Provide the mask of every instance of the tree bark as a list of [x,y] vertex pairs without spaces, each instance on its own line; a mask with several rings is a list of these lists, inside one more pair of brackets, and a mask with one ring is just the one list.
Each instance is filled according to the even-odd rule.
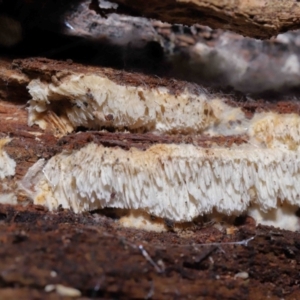
[[[192,25],[197,24],[234,31],[245,36],[261,39],[266,39],[286,31],[300,28],[300,5],[297,1],[291,0],[284,1],[276,0],[259,1],[255,0],[170,0],[163,1],[155,0],[148,2],[133,0],[115,0],[120,6],[112,5],[99,5],[97,0],[89,1],[89,6],[103,16],[112,13],[118,13],[146,17],[174,24]],[[1,0],[0,5],[1,14],[0,19],[1,29],[0,44],[9,45],[20,40],[21,36],[21,27],[23,32],[29,31],[35,28],[44,28],[57,31],[61,30],[61,26],[67,25],[63,23],[64,15],[83,3],[88,1],[77,0],[75,1],[65,0],[60,2],[59,5],[55,2],[47,0],[39,1],[33,1],[17,0],[13,2],[6,0]]]
[[300,28],[300,5],[297,1],[291,0],[284,1],[276,0],[261,1],[253,0],[236,0],[232,1],[224,0],[170,0],[164,1],[154,0],[147,2],[132,0],[116,0],[116,2],[128,9],[128,13],[134,12],[139,15],[172,23],[188,25],[198,24],[205,25],[215,28],[220,28],[234,31],[243,35],[262,39],[269,38],[285,31]]

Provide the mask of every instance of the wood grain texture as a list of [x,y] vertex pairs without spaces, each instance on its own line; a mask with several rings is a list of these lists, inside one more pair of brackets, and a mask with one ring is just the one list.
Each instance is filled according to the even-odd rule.
[[281,32],[298,28],[300,27],[300,5],[297,1],[291,0],[284,1],[276,0],[268,0],[264,1],[254,0],[170,0],[163,1],[155,0],[150,1],[128,0],[116,0],[115,2],[121,4],[131,12],[151,18],[160,20],[171,23],[176,23],[188,25],[198,24],[207,25],[214,28],[221,28],[234,31],[243,35],[258,38],[269,38]]

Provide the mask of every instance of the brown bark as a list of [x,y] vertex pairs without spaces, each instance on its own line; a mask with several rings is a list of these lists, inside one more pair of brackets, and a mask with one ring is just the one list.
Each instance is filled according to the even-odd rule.
[[274,1],[240,0],[231,1],[225,0],[171,0],[163,1],[155,0],[148,2],[133,0],[116,0],[116,2],[123,5],[128,9],[128,13],[136,12],[138,14],[149,18],[158,19],[167,22],[188,25],[198,24],[207,25],[213,28],[220,28],[234,31],[243,35],[259,38],[269,38],[281,32],[299,28],[300,24],[300,4],[293,0],[283,1],[278,0]]
[[[209,300],[218,299],[226,300],[233,299],[251,300],[264,299],[278,300],[283,298],[289,300],[299,299],[299,277],[300,243],[299,234],[261,226],[255,228],[250,220],[243,221],[241,226],[220,231],[211,225],[196,228],[188,232],[174,233],[155,233],[120,228],[112,219],[97,215],[78,215],[65,211],[50,213],[39,207],[12,207],[0,205],[1,255],[0,267],[2,271],[1,276],[0,299],[20,299],[28,300],[35,299],[109,299],[113,298],[124,299],[195,299],[201,297]],[[59,284],[75,289],[82,296],[71,298],[53,291],[46,293],[50,284]],[[153,263],[141,252],[140,244]],[[252,237],[255,237],[247,243],[237,243]],[[235,244],[225,244],[228,242],[238,242]],[[220,243],[211,245],[205,243]]]
[[[144,150],[154,143],[191,143],[203,147],[208,147],[212,142],[220,145],[245,142],[245,137],[225,137],[219,136],[212,137],[197,135],[155,135],[148,133],[117,133],[89,131],[73,135],[67,135],[62,138],[55,137],[55,123],[44,131],[35,125],[31,127],[27,125],[27,115],[26,104],[30,97],[26,87],[31,80],[41,78],[46,82],[52,83],[55,76],[65,76],[72,73],[88,74],[92,73],[102,74],[117,84],[140,87],[141,86],[150,89],[158,86],[167,88],[173,94],[177,95],[186,89],[196,93],[201,90],[200,86],[183,81],[156,77],[137,73],[132,73],[106,68],[87,66],[70,62],[57,61],[45,59],[32,59],[6,60],[0,60],[0,86],[1,106],[0,133],[1,137],[9,136],[13,138],[5,148],[11,156],[22,164],[26,163],[26,159],[30,162],[35,162],[39,157],[49,158],[64,149],[71,149],[80,147],[87,142],[93,141],[97,143],[113,146],[119,146],[127,150],[133,146]],[[245,98],[241,98],[241,94],[221,94],[212,89],[205,91],[215,97],[222,96],[224,102],[234,107],[242,107],[250,120],[255,112],[271,111],[285,114],[300,113],[299,103],[293,100],[287,101],[275,100],[271,102],[257,101],[249,101]],[[56,114],[54,109],[46,118],[51,125],[53,121],[51,114]],[[20,153],[25,151],[26,155],[20,160]],[[34,151],[28,156],[27,148]],[[26,168],[22,166],[23,171],[20,176],[24,175]],[[41,142],[35,143],[36,136]]]

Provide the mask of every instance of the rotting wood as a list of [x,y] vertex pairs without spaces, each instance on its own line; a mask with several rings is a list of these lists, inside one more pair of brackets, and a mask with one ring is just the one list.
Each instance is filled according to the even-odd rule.
[[[197,86],[184,82],[119,71],[107,68],[85,67],[74,63],[53,61],[45,59],[31,59],[27,60],[18,60],[12,63],[7,60],[1,61],[0,78],[0,93],[1,97],[0,108],[0,134],[2,138],[9,136],[13,139],[4,147],[10,156],[18,161],[16,175],[18,179],[25,175],[27,169],[40,158],[48,159],[64,149],[71,150],[81,148],[88,142],[93,142],[109,146],[118,146],[127,150],[133,146],[141,149],[145,149],[156,143],[191,143],[198,146],[209,147],[214,144],[230,146],[234,143],[239,144],[247,142],[247,136],[220,136],[212,137],[200,135],[155,135],[148,133],[141,134],[137,133],[117,133],[88,131],[77,134],[73,134],[60,138],[54,136],[55,128],[51,127],[45,131],[37,126],[28,127],[28,118],[26,104],[30,98],[26,86],[31,80],[39,77],[51,82],[53,75],[60,74],[64,76],[69,73],[75,72],[88,73],[94,72],[103,74],[118,83],[140,86],[144,86],[143,82],[147,82],[146,88],[165,86],[176,94],[186,88],[197,91]],[[297,101],[277,101],[265,103],[261,101],[242,101],[239,95],[232,94],[224,100],[232,107],[241,107],[250,119],[255,112],[270,111],[284,113],[299,113],[299,105]]]
[[[54,300],[59,296],[55,293],[45,293],[45,286],[58,283],[80,290],[83,296],[75,299],[82,300],[89,298],[98,299],[118,297],[118,299],[144,299],[150,294],[155,299],[175,298],[186,299],[201,297],[209,300],[250,299],[248,300],[264,299],[267,292],[269,300],[277,300],[284,298],[290,300],[299,299],[300,243],[299,233],[280,230],[263,226],[256,227],[250,224],[244,223],[231,235],[212,226],[195,229],[187,232],[171,233],[156,233],[119,227],[112,219],[94,214],[77,214],[62,210],[52,214],[41,207],[35,206],[25,207],[0,205],[0,228],[2,281],[0,292],[0,299],[29,299],[36,298]],[[164,273],[157,273],[153,267],[141,254],[138,248],[139,244],[144,248],[155,263],[164,268]],[[212,243],[221,245],[214,251],[209,253],[210,247],[200,246],[207,243]],[[235,278],[241,272],[248,272],[249,279]],[[254,237],[247,245],[238,245],[237,242]]]
[[158,19],[167,22],[188,25],[198,24],[207,25],[213,28],[220,28],[234,31],[243,35],[258,38],[269,38],[276,35],[281,32],[296,29],[300,27],[300,5],[297,1],[291,0],[284,1],[276,0],[258,1],[260,0],[236,0],[232,1],[224,0],[170,0],[164,1],[154,0],[146,2],[135,0],[116,0],[116,2],[127,8],[129,14],[135,13],[149,18]]

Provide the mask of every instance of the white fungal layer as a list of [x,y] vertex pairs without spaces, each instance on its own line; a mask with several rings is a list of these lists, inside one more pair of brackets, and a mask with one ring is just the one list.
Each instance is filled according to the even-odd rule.
[[[54,209],[61,205],[66,208],[71,208],[76,212],[108,207],[131,209],[141,209],[150,214],[180,222],[187,222],[199,215],[208,214],[215,211],[228,215],[238,215],[247,212],[260,222],[280,226],[286,228],[294,227],[299,223],[294,211],[300,206],[299,164],[300,154],[300,118],[298,114],[280,114],[272,112],[255,113],[251,119],[247,118],[241,108],[228,106],[220,95],[209,95],[204,91],[199,91],[198,96],[186,90],[176,96],[164,87],[148,88],[145,84],[138,87],[120,85],[100,74],[70,74],[60,78],[52,77],[52,83],[43,82],[39,79],[32,80],[28,87],[32,98],[29,102],[29,125],[37,124],[43,128],[52,128],[55,135],[64,135],[79,126],[97,129],[107,125],[119,130],[144,131],[162,133],[208,134],[212,136],[245,135],[245,143],[240,146],[233,145],[231,149],[214,147],[210,149],[198,148],[192,145],[156,145],[145,151],[134,149],[127,151],[115,148],[106,148],[91,144],[80,150],[69,153],[64,152],[47,161],[39,161],[30,169],[21,183],[28,194],[35,193],[34,202]],[[283,204],[282,211],[277,213],[275,218],[274,210]]]
[[15,171],[16,163],[13,159],[9,157],[7,153],[3,150],[4,145],[10,141],[10,139],[6,138],[2,139],[0,139],[0,180],[1,180],[9,176],[11,176],[15,175]]
[[51,209],[55,209],[60,205],[65,208],[71,208],[76,212],[91,210],[104,207],[112,207],[130,209],[143,209],[147,212],[156,216],[173,220],[179,222],[192,220],[196,216],[210,213],[214,209],[218,212],[228,215],[239,214],[246,212],[251,203],[257,204],[260,210],[265,211],[275,208],[279,205],[278,200],[285,201],[291,205],[300,205],[300,154],[294,151],[267,149],[206,149],[188,145],[156,145],[143,152],[134,148],[127,151],[116,148],[105,148],[92,143],[81,149],[70,153],[65,152],[51,158],[43,168],[35,169],[35,174],[28,173],[25,178],[38,178],[38,182],[34,183],[35,194],[34,203],[45,205]]
[[5,204],[16,205],[18,203],[17,198],[17,196],[13,193],[8,192],[6,193],[0,194],[0,202],[1,204]]
[[[228,106],[220,96],[209,96],[203,91],[197,96],[186,91],[176,96],[172,94],[165,88],[158,87],[149,89],[145,87],[122,86],[117,84],[105,77],[93,74],[89,75],[73,74],[65,77],[59,81],[54,79],[54,83],[44,83],[38,79],[31,81],[28,87],[32,98],[29,102],[29,125],[38,124],[41,128],[46,129],[48,125],[53,129],[56,135],[64,135],[79,126],[83,126],[96,129],[105,126],[113,127],[117,129],[139,130],[162,133],[179,133],[194,134],[199,133],[217,136],[242,135],[249,136],[251,145],[264,148],[298,150],[300,143],[300,118],[298,114],[280,114],[271,112],[257,113],[249,120],[240,108]],[[60,113],[58,117],[52,110],[56,104],[59,108]]]
[[164,220],[160,218],[156,218],[152,219],[150,215],[146,213],[142,210],[131,210],[124,216],[123,216],[119,219],[119,223],[124,227],[131,228],[140,229],[150,231],[162,232],[166,231],[166,226]]
[[251,119],[251,124],[247,133],[253,142],[264,147],[272,149],[285,149],[294,150],[298,151],[300,144],[300,118],[298,114],[282,114],[282,115],[274,113],[262,113],[260,114],[256,114],[252,120]]
[[247,211],[247,215],[251,216],[256,222],[258,224],[277,227],[279,228],[293,231],[300,230],[300,219],[297,215],[297,211],[299,210],[299,206],[283,203],[275,208],[271,209],[266,212],[261,210],[258,205],[251,206]]
[[[143,85],[137,87],[119,85],[105,77],[92,74],[91,75],[73,74],[66,77],[59,82],[56,78],[55,83],[48,83],[42,82],[38,79],[32,80],[28,87],[32,98],[29,102],[29,125],[38,124],[45,129],[45,113],[57,103],[60,107],[60,116],[66,116],[73,128],[80,126],[91,128],[98,128],[102,126],[112,126],[118,129],[140,130],[173,133],[193,133],[202,132],[209,127],[221,123],[223,118],[228,119],[223,112],[226,107],[226,114],[234,115],[233,123],[239,117],[245,117],[239,108],[233,108],[222,103],[220,99],[209,100],[207,94],[203,92],[197,96],[186,91],[178,95],[171,94],[165,87],[150,88]],[[67,100],[69,105],[60,104],[62,100]],[[239,127],[243,127],[243,124],[239,123]]]

